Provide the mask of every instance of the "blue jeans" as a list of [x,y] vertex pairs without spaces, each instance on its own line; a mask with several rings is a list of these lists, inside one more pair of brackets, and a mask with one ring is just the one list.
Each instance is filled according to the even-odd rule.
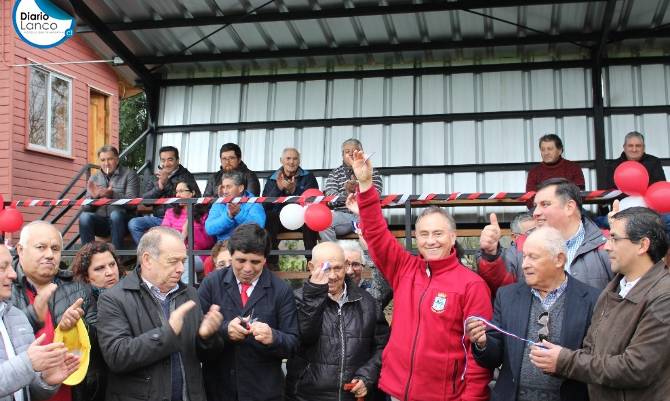
[[128,216],[126,210],[120,209],[115,209],[110,213],[109,217],[100,216],[92,212],[82,212],[79,217],[79,230],[81,242],[83,244],[89,243],[94,241],[96,235],[106,237],[111,236],[112,243],[116,249],[122,249],[123,245],[123,241],[127,231],[126,226],[128,222]]
[[[195,268],[194,277],[197,277],[197,273],[202,273],[204,270],[204,265],[202,259],[198,256],[194,256],[194,260]],[[187,258],[187,260],[184,264],[184,271],[181,277],[181,281],[185,284],[189,284],[189,270],[190,266]]]
[[320,232],[319,234],[322,241],[337,241],[337,235],[345,235],[354,231],[352,224],[353,221],[358,221],[358,217],[351,213],[336,211],[332,211],[333,218],[331,226]]
[[130,220],[128,224],[128,228],[135,243],[138,244],[140,240],[144,233],[153,227],[161,225],[162,221],[162,218],[150,215],[146,216],[136,217]]

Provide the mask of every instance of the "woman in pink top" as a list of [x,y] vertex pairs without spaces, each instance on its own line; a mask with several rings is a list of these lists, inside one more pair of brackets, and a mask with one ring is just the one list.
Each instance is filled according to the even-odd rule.
[[[193,229],[194,239],[193,237],[194,250],[210,250],[216,241],[206,233],[204,225],[208,215],[208,209],[207,205],[194,205],[193,210]],[[175,205],[166,211],[161,225],[171,227],[182,233],[186,243],[188,246],[188,222],[186,210],[186,205]],[[194,192],[187,182],[179,181],[176,187],[176,197],[181,198],[193,198]],[[206,255],[202,255],[195,259],[196,272],[203,272],[203,262],[206,258]],[[188,282],[186,280],[188,269],[186,269],[182,278],[184,282]]]

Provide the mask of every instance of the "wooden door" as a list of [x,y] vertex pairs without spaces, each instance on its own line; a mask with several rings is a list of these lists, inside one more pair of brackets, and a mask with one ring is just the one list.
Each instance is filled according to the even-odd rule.
[[108,96],[94,91],[90,91],[89,117],[88,128],[89,132],[88,136],[89,150],[89,162],[97,163],[97,150],[104,145],[109,143],[110,138],[109,135],[109,107]]

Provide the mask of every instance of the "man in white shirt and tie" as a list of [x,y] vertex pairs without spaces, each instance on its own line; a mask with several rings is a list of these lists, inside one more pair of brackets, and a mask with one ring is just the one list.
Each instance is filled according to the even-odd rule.
[[263,401],[282,400],[284,376],[281,367],[282,359],[288,358],[298,347],[298,328],[295,302],[292,290],[286,283],[264,266],[272,245],[267,231],[255,224],[243,224],[236,228],[228,242],[232,260],[232,267],[215,271],[205,278],[198,290],[202,308],[208,309],[212,305],[219,305],[224,320],[221,330],[227,344],[220,353],[210,353],[203,363],[203,369],[207,398],[228,401],[256,400]]

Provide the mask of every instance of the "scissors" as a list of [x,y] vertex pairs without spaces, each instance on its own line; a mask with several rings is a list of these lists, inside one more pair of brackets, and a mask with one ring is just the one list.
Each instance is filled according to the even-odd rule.
[[241,324],[246,330],[250,330],[251,323],[252,324],[259,320],[258,319],[257,317],[254,317],[254,309],[253,307],[250,313],[247,317],[236,316],[240,319]]

